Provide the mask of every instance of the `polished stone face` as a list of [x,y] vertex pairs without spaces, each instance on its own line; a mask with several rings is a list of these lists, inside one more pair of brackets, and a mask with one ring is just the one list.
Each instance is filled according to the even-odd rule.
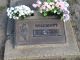
[[36,20],[32,19],[34,20],[30,20],[18,21],[16,23],[16,44],[19,45],[32,45],[39,44],[37,45],[42,44],[62,44],[66,42],[65,35],[64,26],[63,22],[57,19],[36,19],[38,20],[34,19]]

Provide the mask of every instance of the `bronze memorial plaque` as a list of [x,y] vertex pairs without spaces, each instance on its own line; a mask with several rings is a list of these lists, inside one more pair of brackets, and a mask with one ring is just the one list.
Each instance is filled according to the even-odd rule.
[[62,44],[66,42],[65,32],[64,28],[64,24],[63,21],[61,21],[57,19],[40,19],[42,20],[38,19],[33,19],[29,20],[26,20],[22,21],[24,20],[18,21],[16,21],[16,45],[28,45],[43,44]]

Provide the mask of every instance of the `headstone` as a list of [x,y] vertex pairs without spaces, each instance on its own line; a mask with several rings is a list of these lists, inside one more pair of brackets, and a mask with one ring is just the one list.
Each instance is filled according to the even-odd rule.
[[68,21],[64,22],[59,19],[56,19],[52,17],[44,17],[32,16],[34,17],[30,17],[24,20],[17,20],[15,26],[15,34],[16,32],[15,39],[15,48],[12,48],[12,44],[9,39],[8,42],[7,40],[5,51],[4,59],[6,60],[10,59],[10,60],[14,59],[18,60],[16,59],[21,60],[19,59],[25,60],[29,58],[30,59],[41,59],[45,58],[45,59],[50,57],[57,56],[62,56],[62,58],[65,57],[69,56],[73,56],[80,55],[78,46],[76,40],[72,27],[70,21]]
[[35,17],[35,20],[31,19],[33,20],[28,20],[22,21],[24,20],[18,21],[16,21],[16,27],[15,25],[16,29],[16,45],[28,45],[43,44],[61,44],[66,42],[64,29],[64,25],[63,21],[58,20],[60,19],[55,19],[51,17],[50,19],[43,18],[41,19],[36,19]]

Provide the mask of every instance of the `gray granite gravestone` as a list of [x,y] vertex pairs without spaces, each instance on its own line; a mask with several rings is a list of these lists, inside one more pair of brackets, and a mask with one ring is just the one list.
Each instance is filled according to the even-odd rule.
[[16,22],[16,45],[28,45],[43,44],[61,44],[66,42],[65,32],[64,29],[64,25],[63,21],[60,21],[60,19],[53,18],[55,17],[53,16],[49,18],[47,18],[45,17],[41,19],[37,19],[35,16],[35,19],[24,20],[23,22],[23,20],[17,21]]
[[[52,16],[53,17],[44,17],[36,15],[36,16],[29,17],[24,20],[19,20],[17,21],[15,20],[16,23],[15,24],[15,48],[12,47],[12,44],[9,39],[6,44],[5,51],[4,60],[20,60],[35,59],[42,59],[51,58],[55,56],[58,57],[62,57],[62,58],[64,57],[76,55],[80,55],[78,46],[76,40],[72,26],[70,22],[70,20],[65,22],[64,22],[57,18]],[[17,1],[16,5],[20,5],[20,2],[23,4],[26,4],[27,6],[27,2],[29,6],[30,2],[32,4],[31,2],[33,2],[33,0],[21,0],[18,3]],[[24,2],[21,2],[22,1]]]

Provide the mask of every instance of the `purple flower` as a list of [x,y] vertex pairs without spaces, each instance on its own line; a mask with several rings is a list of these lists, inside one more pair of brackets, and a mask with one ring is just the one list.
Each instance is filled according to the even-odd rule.
[[69,14],[64,14],[63,17],[63,21],[65,22],[69,20],[70,18]]
[[67,8],[65,9],[63,9],[63,13],[65,14],[69,14],[70,12]]

